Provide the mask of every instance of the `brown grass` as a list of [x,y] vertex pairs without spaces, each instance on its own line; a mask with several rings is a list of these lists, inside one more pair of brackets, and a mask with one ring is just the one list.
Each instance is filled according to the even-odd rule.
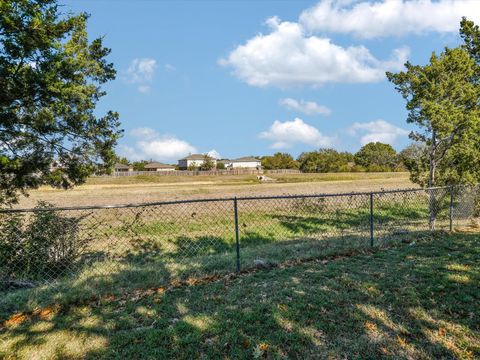
[[94,178],[89,179],[86,184],[67,191],[45,187],[32,192],[28,198],[22,198],[19,207],[30,207],[35,205],[37,201],[42,200],[61,206],[103,205],[150,202],[169,200],[212,197],[255,196],[265,196],[291,194],[329,193],[360,191],[377,191],[383,189],[409,188],[414,186],[409,179],[408,173],[342,173],[340,174],[292,174],[268,175],[277,181],[270,183],[260,183],[254,175],[238,176],[195,176],[191,177],[171,176],[156,176],[122,177],[114,178],[110,177]]

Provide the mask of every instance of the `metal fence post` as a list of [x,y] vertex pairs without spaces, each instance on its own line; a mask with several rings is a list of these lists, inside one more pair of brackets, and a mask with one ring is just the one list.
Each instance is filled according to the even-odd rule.
[[449,231],[452,232],[453,232],[453,220],[454,202],[454,195],[453,186],[450,186],[450,198],[449,217]]
[[373,247],[374,245],[374,194],[372,191],[370,194],[370,246]]
[[236,264],[237,272],[240,272],[240,249],[239,236],[238,215],[238,206],[237,197],[235,197],[234,200],[234,215],[235,231],[236,251]]

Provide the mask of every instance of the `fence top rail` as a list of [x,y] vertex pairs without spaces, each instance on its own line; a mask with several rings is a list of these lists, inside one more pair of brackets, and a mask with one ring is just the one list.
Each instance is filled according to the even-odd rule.
[[364,192],[334,193],[302,194],[291,194],[272,196],[257,196],[235,197],[192,199],[152,202],[108,205],[77,206],[71,207],[37,208],[16,208],[0,209],[0,214],[5,213],[24,213],[31,212],[56,211],[94,210],[107,209],[133,208],[144,207],[195,203],[203,203],[224,202],[237,200],[238,201],[268,200],[283,199],[323,198],[379,195],[401,193],[421,192],[435,190],[448,189],[452,186],[445,186],[443,187],[419,188],[398,189]]

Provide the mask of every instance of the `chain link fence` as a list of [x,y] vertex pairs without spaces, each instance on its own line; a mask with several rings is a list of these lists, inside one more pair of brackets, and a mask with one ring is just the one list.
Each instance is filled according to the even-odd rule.
[[480,227],[480,187],[463,187],[456,187],[343,194],[296,195],[175,201],[135,205],[71,208],[56,208],[43,202],[36,209],[20,210],[14,209],[0,210],[0,294],[4,299],[22,292],[34,291],[38,294],[76,289],[75,296],[103,293],[115,293],[157,286],[191,278],[234,272],[253,267],[268,267],[280,262],[313,258],[402,241],[412,241],[417,234],[434,230],[452,231],[469,227]]

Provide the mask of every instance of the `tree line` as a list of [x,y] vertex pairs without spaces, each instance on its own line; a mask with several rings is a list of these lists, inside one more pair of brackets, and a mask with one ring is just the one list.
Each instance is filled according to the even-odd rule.
[[356,153],[342,152],[329,148],[303,153],[295,160],[290,154],[278,152],[271,156],[265,156],[261,158],[263,169],[298,169],[303,172],[310,173],[345,172],[383,172],[408,171],[412,164],[416,163],[422,153],[423,146],[419,144],[411,144],[399,153],[390,145],[379,142],[372,142],[365,145]]

